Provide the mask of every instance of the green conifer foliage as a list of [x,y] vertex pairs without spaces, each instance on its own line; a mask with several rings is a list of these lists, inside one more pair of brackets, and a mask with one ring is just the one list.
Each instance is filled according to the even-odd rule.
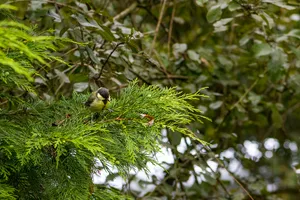
[[[169,88],[162,89],[157,86],[139,86],[137,80],[133,82],[117,96],[112,99],[110,109],[97,114],[90,111],[82,104],[87,100],[88,95],[75,93],[69,98],[65,98],[51,103],[35,98],[31,98],[26,94],[31,93],[38,94],[33,81],[37,76],[43,78],[43,73],[49,69],[49,61],[54,60],[64,62],[59,58],[52,56],[61,42],[67,40],[50,36],[36,36],[33,30],[22,24],[12,21],[0,21],[0,87],[1,91],[0,98],[0,199],[124,199],[129,198],[110,188],[102,188],[94,184],[91,177],[97,170],[105,170],[109,171],[111,166],[116,167],[122,176],[126,177],[131,169],[147,170],[146,164],[150,162],[155,163],[154,154],[160,150],[159,141],[162,129],[168,129],[185,134],[203,143],[186,126],[192,122],[200,122],[203,117],[199,110],[193,107],[190,102],[205,96],[198,92],[194,94],[184,94],[177,92],[175,88]],[[96,164],[97,160],[101,163],[101,168]],[[4,6],[0,9],[8,8]]]
[[200,122],[203,117],[198,109],[194,108],[189,102],[198,99],[203,96],[198,92],[194,94],[183,94],[176,92],[175,88],[167,89],[161,89],[156,86],[139,86],[135,80],[120,95],[112,100],[110,110],[106,110],[97,115],[85,107],[83,103],[89,96],[75,93],[70,99],[65,99],[49,104],[43,101],[39,101],[14,114],[4,113],[0,123],[4,125],[0,129],[2,145],[5,149],[7,163],[14,162],[13,166],[3,167],[2,175],[6,177],[6,183],[16,188],[18,195],[28,198],[35,198],[39,197],[61,199],[85,199],[90,195],[98,196],[94,192],[104,192],[100,190],[95,190],[92,181],[91,176],[97,169],[95,157],[103,164],[101,169],[108,170],[110,166],[115,166],[125,178],[131,169],[147,170],[146,166],[147,162],[155,162],[153,156],[159,149],[159,140],[162,128],[167,128],[190,136],[197,139],[186,126],[190,123],[196,121]]

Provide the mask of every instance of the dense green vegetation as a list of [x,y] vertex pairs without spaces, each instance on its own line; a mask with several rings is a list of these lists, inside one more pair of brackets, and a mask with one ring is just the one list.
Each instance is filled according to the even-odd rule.
[[[300,74],[300,3],[296,0],[110,0],[40,0],[11,1],[1,0],[0,9],[0,199],[229,199],[296,199],[299,195],[299,166]],[[100,86],[108,87],[112,96],[111,109],[96,115],[83,106],[89,94]],[[155,155],[161,150],[170,153],[157,160]],[[154,166],[161,166],[160,174],[152,174]],[[149,174],[145,179],[139,175],[141,170]],[[112,181],[124,184],[114,189]],[[105,179],[100,184],[95,177]]]

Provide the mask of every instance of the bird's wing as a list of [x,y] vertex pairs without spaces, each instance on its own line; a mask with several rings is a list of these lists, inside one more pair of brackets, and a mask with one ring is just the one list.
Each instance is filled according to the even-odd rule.
[[96,97],[95,96],[95,92],[93,92],[85,103],[86,106],[90,106],[93,101],[94,101]]

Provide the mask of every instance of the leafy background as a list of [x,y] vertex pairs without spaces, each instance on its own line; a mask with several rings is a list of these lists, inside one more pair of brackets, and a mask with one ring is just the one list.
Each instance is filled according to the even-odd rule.
[[[121,190],[123,194],[144,199],[166,198],[173,199],[296,199],[299,194],[299,159],[298,146],[299,142],[300,98],[300,27],[299,2],[295,0],[220,0],[216,1],[200,0],[129,0],[121,2],[117,0],[19,1],[1,1],[3,5],[13,5],[18,9],[10,13],[5,10],[1,13],[1,19],[12,19],[30,27],[34,35],[46,37],[53,42],[59,37],[66,41],[52,48],[51,43],[42,43],[36,51],[41,53],[41,57],[51,49],[56,51],[46,67],[44,62],[26,68],[35,68],[34,84],[22,89],[24,96],[32,88],[41,99],[50,102],[69,96],[75,91],[86,93],[101,85],[110,89],[113,97],[117,97],[119,90],[127,86],[129,81],[136,78],[142,83],[164,87],[176,86],[178,90],[188,93],[193,93],[204,87],[209,87],[204,93],[210,97],[194,103],[212,122],[207,121],[203,124],[193,122],[190,126],[201,140],[211,143],[209,148],[176,132],[165,128],[161,146],[174,158],[172,162],[163,162],[164,170],[161,176],[153,175],[144,181],[133,175],[126,180]],[[134,181],[143,188],[153,188],[150,192],[146,193],[131,186]],[[119,173],[110,173],[103,185],[114,179],[118,179]],[[11,93],[12,88],[9,86],[1,87],[4,96]],[[11,80],[18,84],[22,79]],[[23,73],[27,77],[30,70]],[[2,107],[7,102],[0,102]],[[1,37],[1,43],[6,42]]]

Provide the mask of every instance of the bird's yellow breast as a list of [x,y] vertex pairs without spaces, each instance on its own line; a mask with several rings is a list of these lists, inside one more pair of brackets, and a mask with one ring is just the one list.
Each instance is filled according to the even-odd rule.
[[105,103],[101,100],[97,100],[99,101],[93,101],[90,105],[91,110],[97,112],[97,111],[101,111],[107,108],[108,108],[109,103],[108,100],[106,104],[103,104]]

